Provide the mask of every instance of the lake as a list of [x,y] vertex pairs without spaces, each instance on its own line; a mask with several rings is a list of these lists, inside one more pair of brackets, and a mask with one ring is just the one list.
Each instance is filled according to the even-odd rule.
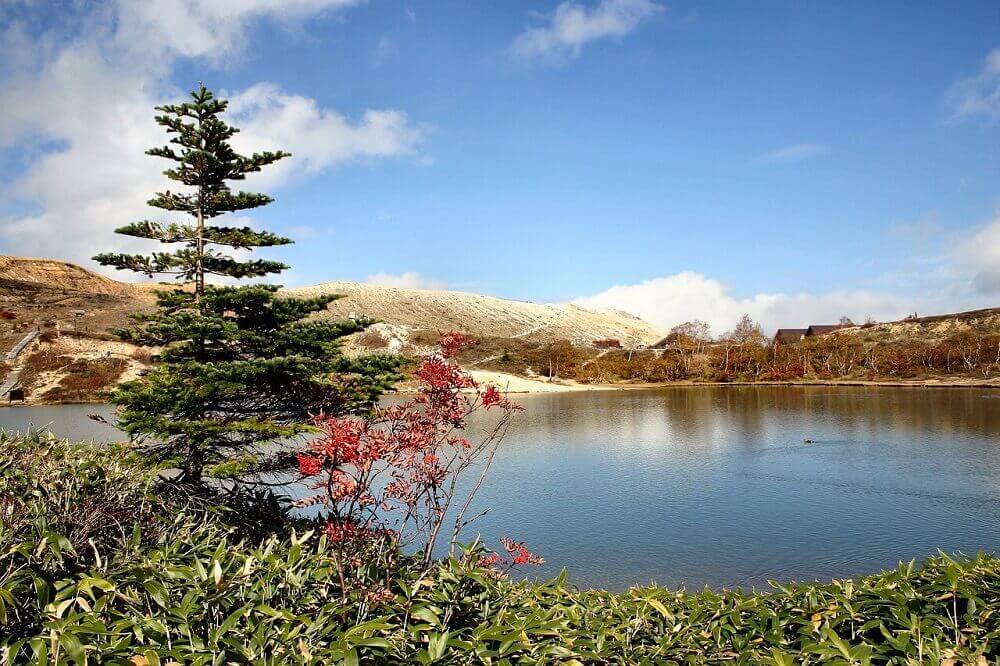
[[[526,409],[504,444],[476,505],[492,510],[473,526],[492,545],[504,534],[525,542],[548,561],[537,573],[547,577],[566,567],[574,584],[618,589],[649,581],[671,586],[765,586],[767,580],[827,579],[872,572],[943,550],[971,553],[1000,548],[1000,391],[984,389],[841,387],[745,387],[710,386],[515,396]],[[115,429],[87,419],[89,413],[111,413],[106,405],[0,408],[0,428],[17,429],[48,424],[59,435],[100,440],[116,437]]]

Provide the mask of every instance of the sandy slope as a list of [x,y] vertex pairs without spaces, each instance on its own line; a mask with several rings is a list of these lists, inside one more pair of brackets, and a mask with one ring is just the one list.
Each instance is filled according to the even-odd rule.
[[527,378],[505,373],[490,371],[473,370],[469,372],[480,386],[491,384],[496,386],[504,393],[548,393],[581,391],[604,390],[617,388],[610,386],[587,385],[571,383],[550,382]]
[[0,255],[0,278],[37,285],[43,288],[109,296],[134,297],[143,297],[151,290],[148,286],[117,281],[102,276],[69,262],[48,259],[26,258]]
[[662,337],[661,331],[647,322],[622,312],[609,310],[593,311],[570,305],[544,304],[504,299],[464,292],[397,288],[350,282],[330,282],[308,287],[289,289],[287,293],[297,296],[314,296],[333,293],[345,296],[329,306],[330,317],[342,318],[353,314],[371,317],[413,329],[457,330],[472,334],[515,338],[522,337],[547,340],[558,338],[585,341],[606,338],[620,339],[624,344],[649,344]]

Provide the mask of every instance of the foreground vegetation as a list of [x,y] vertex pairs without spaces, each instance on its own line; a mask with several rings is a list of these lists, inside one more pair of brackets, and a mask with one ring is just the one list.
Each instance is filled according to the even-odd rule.
[[0,435],[0,651],[3,663],[262,664],[307,663],[701,663],[725,660],[745,664],[839,663],[852,664],[986,663],[1000,654],[1000,559],[985,554],[969,560],[940,557],[857,580],[786,585],[767,593],[670,590],[639,586],[622,593],[574,589],[562,578],[543,583],[514,581],[485,564],[485,550],[473,546],[423,572],[418,563],[402,557],[389,571],[367,562],[360,567],[368,579],[386,582],[378,594],[356,581],[343,589],[328,541],[317,523],[289,518],[275,503],[232,496],[184,495],[122,450],[68,444],[35,434],[24,439]]

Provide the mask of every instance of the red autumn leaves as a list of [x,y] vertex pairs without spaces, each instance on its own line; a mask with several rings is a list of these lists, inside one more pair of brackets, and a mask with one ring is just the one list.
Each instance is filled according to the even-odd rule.
[[501,537],[500,541],[508,556],[503,556],[496,552],[492,552],[479,558],[478,562],[479,566],[490,568],[501,574],[505,574],[518,566],[529,565],[542,565],[545,560],[531,552],[524,543],[515,541],[507,537]]
[[[382,554],[416,542],[421,548],[425,564],[429,564],[446,517],[455,517],[450,539],[453,553],[461,529],[469,523],[466,514],[514,414],[521,409],[493,385],[481,387],[451,359],[472,340],[460,333],[445,333],[440,339],[441,353],[425,357],[414,374],[419,383],[415,396],[399,404],[376,408],[369,416],[318,417],[315,422],[322,434],[297,455],[299,472],[316,493],[297,502],[299,506],[323,504],[327,516],[326,535],[329,543],[344,553],[376,550]],[[543,562],[520,544],[509,541],[512,566]],[[475,436],[470,433],[469,419],[474,413],[487,411],[497,416]],[[473,469],[480,479],[459,498],[458,477]]]

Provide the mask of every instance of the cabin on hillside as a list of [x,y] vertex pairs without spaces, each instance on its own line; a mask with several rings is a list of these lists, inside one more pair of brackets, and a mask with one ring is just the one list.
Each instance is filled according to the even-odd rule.
[[797,343],[807,337],[818,337],[827,335],[835,331],[853,326],[853,324],[846,324],[824,325],[811,325],[806,328],[783,328],[776,331],[773,341],[774,345]]
[[777,330],[774,336],[773,343],[774,345],[785,344],[793,344],[800,341],[807,333],[808,329],[802,328],[783,328]]
[[835,331],[853,326],[853,324],[837,324],[835,325],[810,325],[806,330],[804,337],[814,337],[826,335]]

